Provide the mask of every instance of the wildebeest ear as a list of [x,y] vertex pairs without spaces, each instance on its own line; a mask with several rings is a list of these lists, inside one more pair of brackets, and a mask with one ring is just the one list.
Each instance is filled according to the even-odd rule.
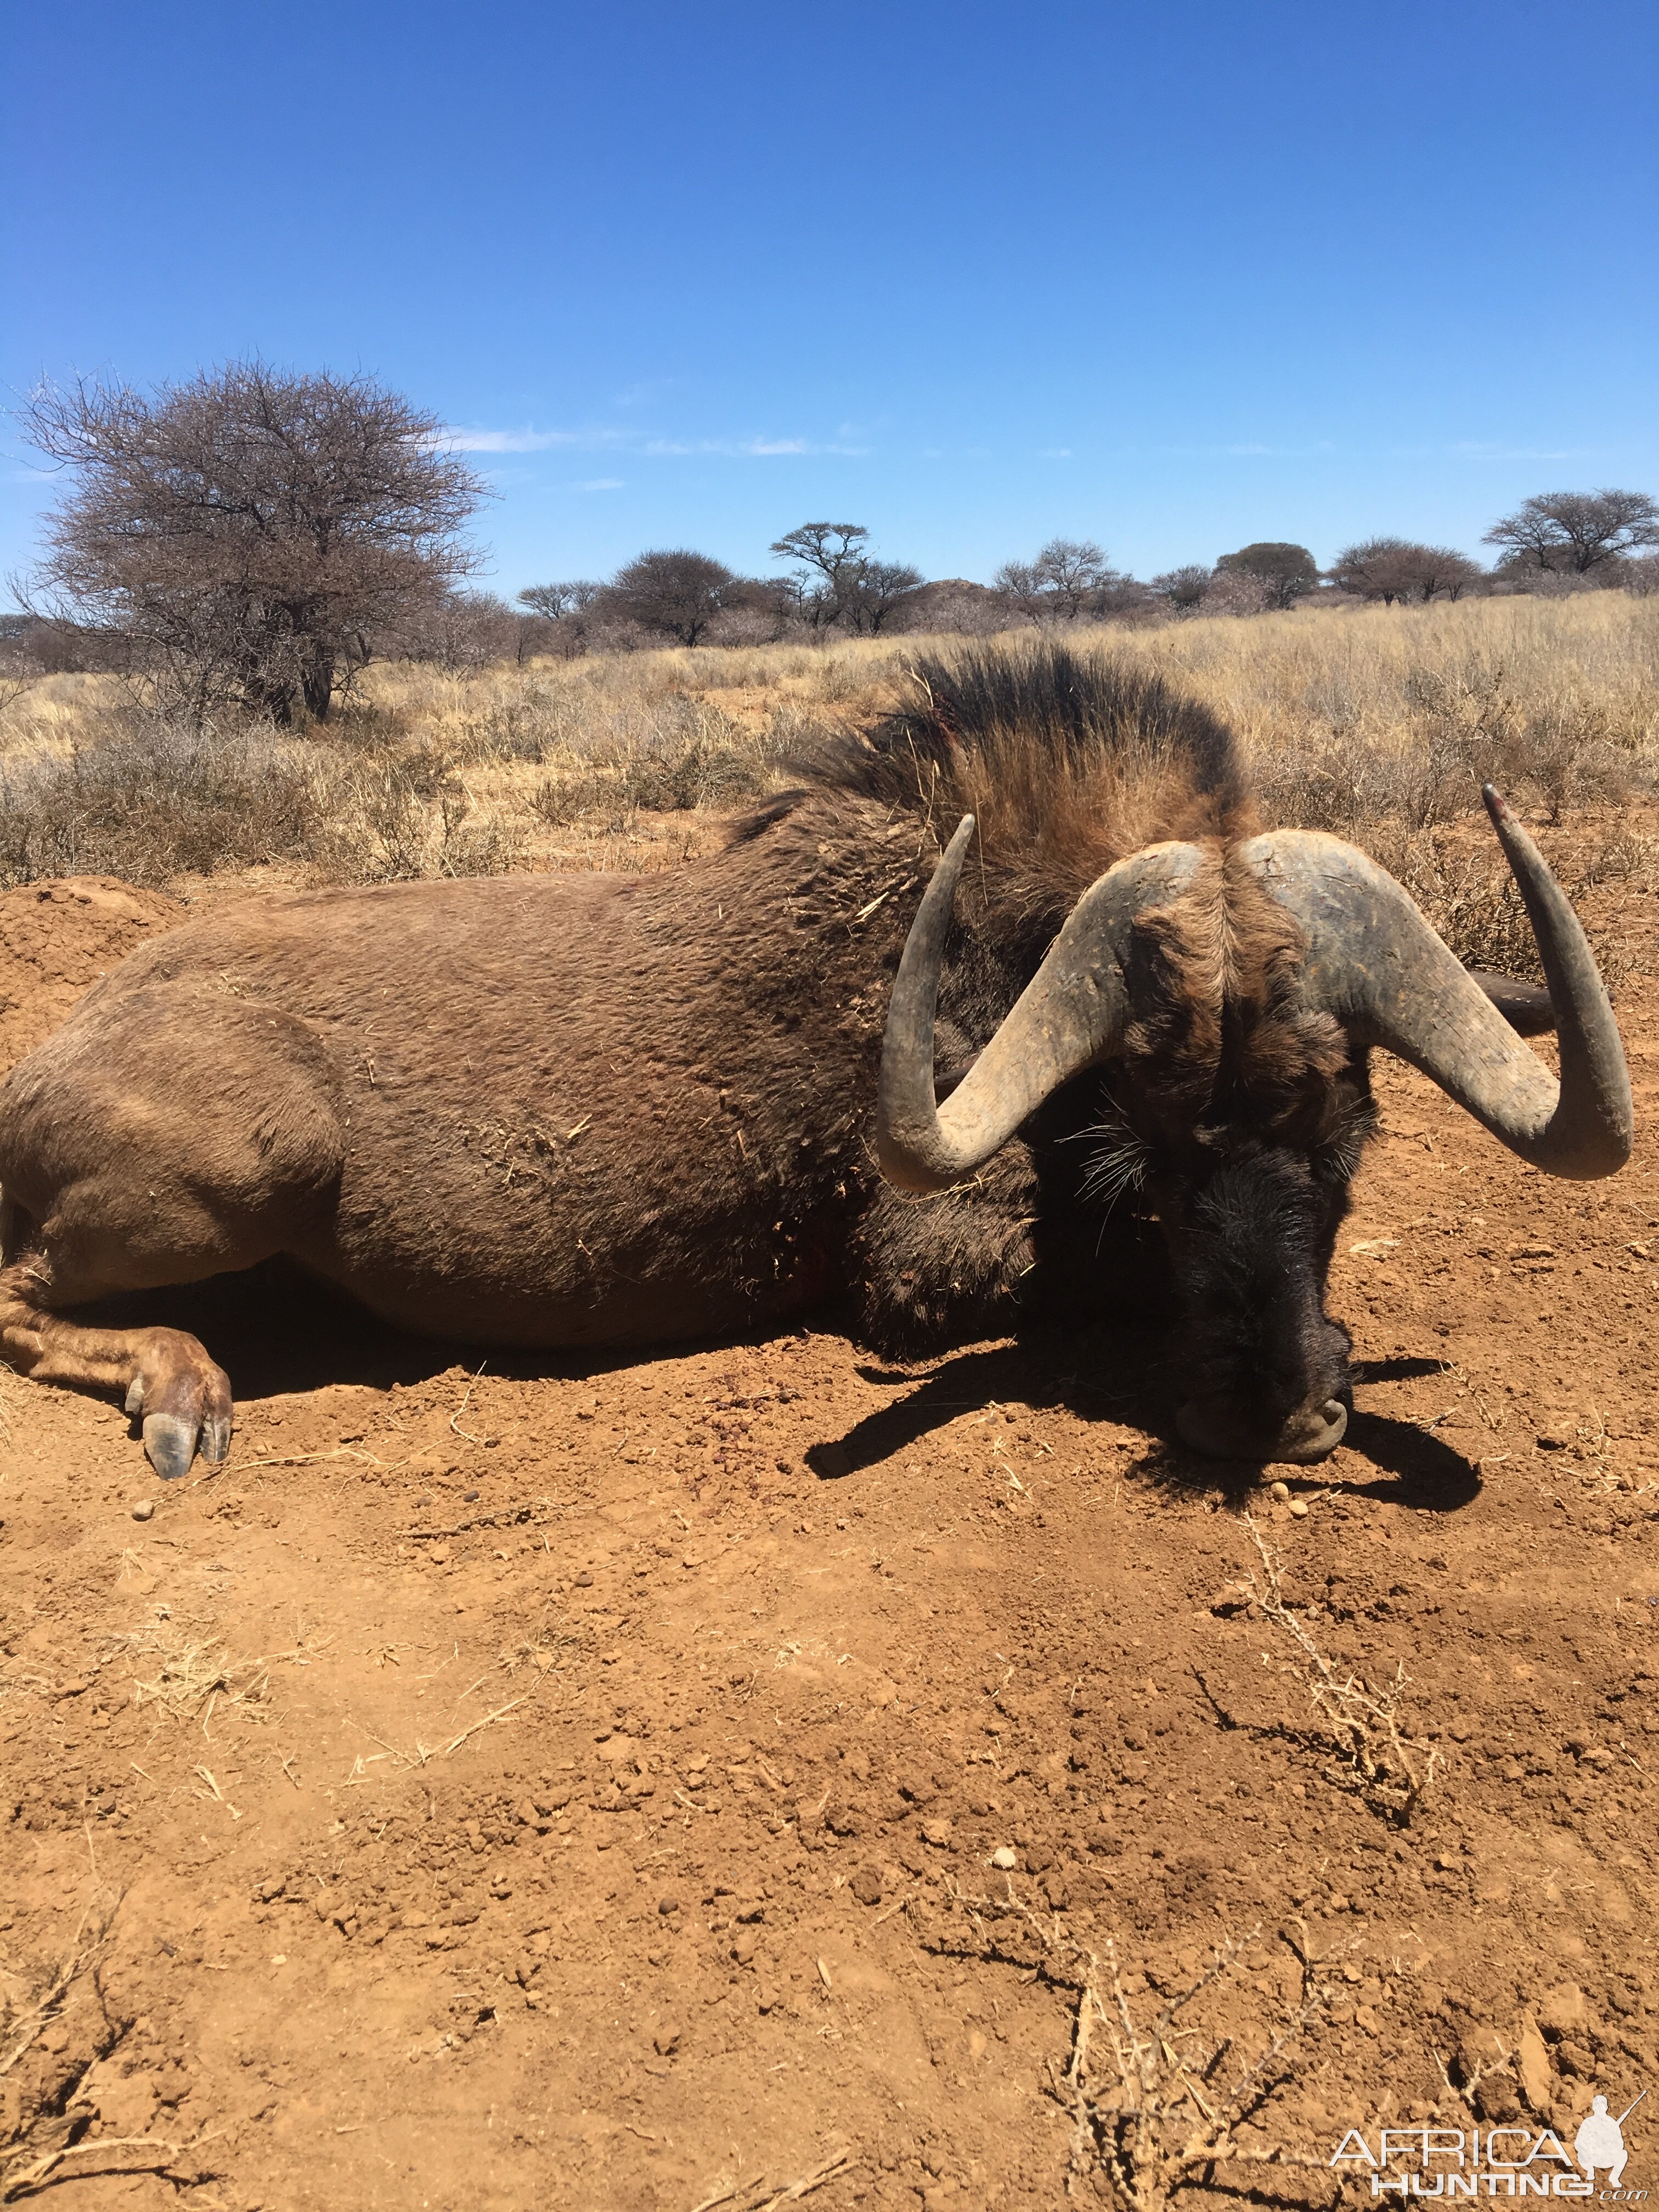
[[1548,992],[1541,987],[1486,971],[1469,969],[1470,976],[1512,1028],[1521,1036],[1534,1036],[1553,1031],[1556,1026],[1556,1016]]

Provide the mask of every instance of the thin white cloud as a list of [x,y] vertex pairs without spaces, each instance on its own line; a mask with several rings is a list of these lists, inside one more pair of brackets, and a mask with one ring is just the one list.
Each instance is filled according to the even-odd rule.
[[1069,459],[1073,457],[1073,449],[1060,447],[1038,449],[1037,458],[1047,459]]
[[584,482],[580,487],[582,491],[590,493],[606,492],[623,488],[624,480],[611,477],[602,477]]
[[651,457],[687,457],[714,456],[736,458],[793,457],[817,453],[839,453],[857,450],[836,445],[823,445],[801,438],[783,439],[757,436],[742,440],[723,439],[679,440],[655,439],[646,441],[640,449]]
[[526,453],[552,451],[632,452],[653,458],[701,457],[777,458],[823,453],[858,457],[868,450],[865,447],[841,443],[821,443],[804,438],[757,435],[745,438],[677,439],[644,436],[637,431],[600,426],[580,430],[450,427],[444,433],[444,441],[453,451],[487,454]]
[[455,451],[484,453],[520,453],[583,447],[592,441],[591,434],[524,429],[466,428],[451,426],[445,432],[445,442]]

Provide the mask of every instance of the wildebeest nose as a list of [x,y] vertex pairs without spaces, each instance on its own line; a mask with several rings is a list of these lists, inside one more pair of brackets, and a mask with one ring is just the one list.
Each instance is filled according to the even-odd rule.
[[1337,1447],[1345,1434],[1349,1413],[1344,1401],[1333,1397],[1318,1405],[1298,1408],[1274,1427],[1242,1414],[1237,1408],[1213,1401],[1188,1400],[1176,1413],[1176,1428],[1183,1442],[1206,1456],[1308,1465],[1322,1460]]
[[1308,1409],[1288,1424],[1279,1448],[1272,1455],[1274,1459],[1294,1464],[1308,1464],[1324,1459],[1342,1441],[1347,1424],[1348,1408],[1341,1400],[1332,1397],[1316,1410]]

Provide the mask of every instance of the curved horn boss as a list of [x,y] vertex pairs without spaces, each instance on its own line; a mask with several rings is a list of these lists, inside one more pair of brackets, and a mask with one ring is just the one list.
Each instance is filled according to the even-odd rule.
[[[1364,1143],[1374,1125],[1367,1055],[1380,1045],[1415,1065],[1516,1155],[1550,1175],[1587,1179],[1616,1173],[1632,1149],[1631,1094],[1619,1031],[1583,929],[1534,844],[1490,786],[1484,799],[1528,911],[1549,991],[1466,970],[1397,883],[1358,848],[1319,832],[1237,836],[1224,808],[1194,841],[1162,841],[1115,860],[1078,898],[1039,963],[948,1097],[936,1100],[933,1033],[959,884],[976,824],[965,816],[939,860],[905,944],[885,1027],[875,1140],[888,1182],[908,1192],[955,1194],[1016,1138],[1052,1176],[1067,1143],[1104,1139],[1073,1183],[1079,1208],[1097,1192],[1137,1191],[1140,1216],[1157,1220],[1173,1281],[1184,1391],[1176,1423],[1188,1444],[1212,1455],[1314,1462],[1340,1442],[1352,1402],[1347,1334],[1322,1310],[1329,1259]],[[1554,1025],[1559,1036],[1559,1082],[1517,1034]],[[1086,1111],[1061,1103],[1079,1090],[1091,1099]]]

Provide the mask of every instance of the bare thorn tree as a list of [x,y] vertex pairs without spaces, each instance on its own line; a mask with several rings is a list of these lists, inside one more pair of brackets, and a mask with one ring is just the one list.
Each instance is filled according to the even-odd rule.
[[1562,492],[1534,496],[1486,533],[1484,542],[1499,548],[1506,562],[1552,573],[1584,575],[1597,568],[1659,544],[1659,505],[1650,495],[1605,488],[1592,494]]
[[995,573],[994,586],[1023,617],[1036,623],[1074,622],[1085,615],[1098,611],[1102,596],[1120,580],[1102,548],[1093,541],[1075,541],[1055,538],[1044,545],[1032,562],[1007,562]]
[[198,713],[217,699],[234,698],[289,723],[301,706],[319,720],[382,635],[403,625],[473,567],[459,534],[484,495],[479,479],[443,442],[439,421],[369,377],[292,374],[240,362],[147,394],[125,386],[86,381],[38,388],[20,414],[27,441],[74,474],[71,488],[47,523],[45,555],[27,589],[56,616],[125,638],[141,670],[171,679]]
[[545,621],[558,622],[586,612],[598,598],[602,587],[597,583],[584,579],[530,586],[517,594],[519,604]]

